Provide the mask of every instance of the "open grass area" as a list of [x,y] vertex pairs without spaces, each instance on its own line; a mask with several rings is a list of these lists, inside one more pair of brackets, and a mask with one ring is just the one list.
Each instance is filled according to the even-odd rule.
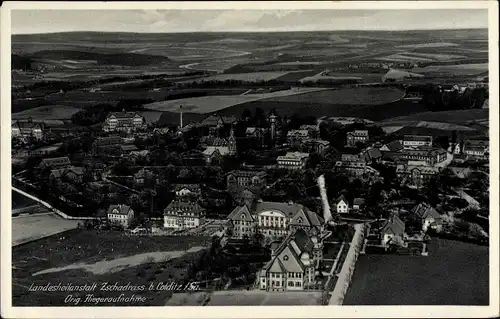
[[[64,305],[72,306],[64,303],[64,299],[69,293],[63,291],[57,292],[29,291],[30,285],[65,284],[80,285],[98,283],[98,288],[91,292],[74,292],[69,294],[81,297],[91,293],[98,297],[116,297],[123,293],[127,298],[132,295],[145,297],[147,301],[136,303],[122,303],[84,304],[86,306],[98,305],[102,306],[109,305],[135,306],[140,305],[163,305],[174,291],[159,290],[156,286],[160,283],[174,282],[182,284],[188,280],[187,275],[188,268],[201,254],[200,248],[208,245],[209,238],[203,237],[181,237],[158,236],[150,237],[126,235],[122,232],[73,230],[59,236],[54,236],[13,248],[13,305],[18,306],[28,305],[33,306]],[[147,287],[151,284],[156,288],[152,290],[138,288],[131,291],[102,291],[99,286],[105,282],[124,286],[128,284]]]
[[40,120],[58,119],[62,120],[69,119],[73,116],[72,115],[80,111],[81,109],[75,107],[64,105],[49,105],[45,106],[42,106],[23,111],[17,113],[13,113],[11,117],[14,120],[28,119],[30,118]]
[[443,73],[457,75],[474,75],[482,73],[488,70],[488,63],[475,63],[471,64],[467,64],[445,65],[432,65],[421,68],[413,68],[412,71],[414,72],[426,74],[439,73]]
[[160,111],[179,112],[181,105],[184,112],[197,113],[208,113],[222,110],[229,107],[245,103],[274,97],[287,96],[299,96],[311,92],[327,90],[323,88],[293,88],[293,89],[260,94],[238,95],[222,95],[208,96],[189,98],[166,101],[156,102],[144,105],[145,109]]
[[466,124],[472,121],[481,121],[489,119],[489,113],[488,109],[471,109],[469,110],[457,110],[434,112],[425,112],[414,114],[408,116],[396,117],[382,121],[380,124],[386,124],[393,123],[397,124],[405,122],[416,121],[429,121],[450,123],[457,124]]
[[77,227],[78,222],[74,220],[66,220],[58,216],[56,213],[49,213],[43,214],[22,216],[16,217],[12,217],[12,244],[13,246],[25,243],[45,237],[54,235]]
[[350,287],[344,301],[344,305],[470,305],[488,305],[489,301],[488,256],[488,247],[448,240],[434,239],[429,246],[429,256],[365,255],[359,257]]
[[183,81],[178,81],[178,83],[204,82],[217,81],[227,81],[231,80],[236,81],[255,82],[266,81],[277,79],[286,75],[289,73],[293,73],[295,71],[271,71],[269,72],[258,72],[244,73],[224,74],[220,74],[191,80]]

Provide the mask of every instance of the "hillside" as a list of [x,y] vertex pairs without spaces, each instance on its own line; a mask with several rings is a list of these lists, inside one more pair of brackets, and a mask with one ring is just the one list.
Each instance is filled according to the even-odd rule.
[[31,63],[34,61],[29,58],[21,56],[15,54],[11,54],[11,69],[14,70],[31,70]]
[[28,57],[35,60],[39,59],[48,60],[76,60],[95,61],[99,64],[110,65],[137,66],[146,65],[150,65],[169,62],[169,58],[162,56],[151,55],[131,53],[116,53],[108,54],[92,52],[65,50],[42,50],[28,55]]

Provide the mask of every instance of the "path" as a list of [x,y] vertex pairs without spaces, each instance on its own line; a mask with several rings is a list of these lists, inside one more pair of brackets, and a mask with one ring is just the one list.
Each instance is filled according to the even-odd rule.
[[103,181],[108,182],[114,185],[122,188],[132,192],[136,194],[140,194],[140,192],[124,185],[113,181],[108,179],[105,177],[103,177]]

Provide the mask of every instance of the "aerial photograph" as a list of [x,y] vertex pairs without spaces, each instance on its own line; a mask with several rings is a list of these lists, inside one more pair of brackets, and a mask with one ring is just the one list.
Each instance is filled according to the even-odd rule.
[[488,9],[314,10],[73,10],[11,10],[11,35],[12,307],[195,306],[456,305],[486,306],[490,305],[489,251],[490,186]]

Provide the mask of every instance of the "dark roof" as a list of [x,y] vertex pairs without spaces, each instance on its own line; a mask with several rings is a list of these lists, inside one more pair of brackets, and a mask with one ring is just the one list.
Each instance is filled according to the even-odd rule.
[[67,168],[57,169],[51,170],[51,175],[55,178],[59,178],[71,172],[77,175],[83,175],[84,173],[84,169],[81,167],[71,167]]
[[341,201],[342,200],[348,205],[349,205],[349,201],[347,199],[344,195],[340,195],[337,199],[336,203],[337,201],[337,203]]
[[405,230],[405,223],[397,216],[394,215],[391,217],[383,224],[381,232],[384,233],[392,233],[398,235],[403,235],[403,234]]
[[173,184],[173,187],[174,191],[179,191],[185,188],[188,189],[193,192],[198,192],[202,189],[201,188],[199,184]]
[[432,136],[416,135],[405,135],[404,137],[404,141],[418,141],[431,142],[432,140]]
[[123,144],[123,139],[119,136],[110,136],[108,137],[99,137],[94,141],[94,145],[98,146],[113,145]]
[[420,203],[420,204],[414,207],[412,211],[412,213],[416,214],[419,217],[423,219],[427,218],[429,216],[433,217],[435,219],[441,219],[440,215],[433,207],[426,203]]
[[[127,215],[131,209],[131,207],[127,205],[123,205],[119,204],[120,205],[110,205],[110,206],[107,213],[109,214],[113,213],[114,214]],[[115,209],[119,210],[118,211],[118,213],[115,213],[111,212]]]
[[48,167],[60,166],[71,165],[71,162],[69,158],[67,157],[59,157],[55,158],[48,158],[42,159],[41,163],[40,164],[41,166]]
[[[157,123],[158,126],[179,126],[180,124],[180,113],[168,112],[163,112],[159,119]],[[206,115],[205,114],[191,113],[183,113],[183,125],[187,125],[188,124],[202,121],[203,119]]]
[[355,198],[353,202],[353,205],[363,205],[365,202],[366,201],[362,198]]
[[370,160],[373,159],[377,159],[382,157],[382,154],[378,148],[372,148],[368,150],[367,150],[364,155],[366,156],[364,157]]
[[389,143],[388,142],[385,146],[389,149],[389,151],[395,152],[399,151],[405,147],[398,141],[393,141]]
[[164,210],[164,214],[169,214],[182,212],[186,212],[198,214],[204,211],[204,210],[197,202],[193,201],[177,200],[173,200]]
[[237,177],[255,177],[253,176],[263,177],[267,176],[267,173],[264,171],[250,171],[238,170],[234,170],[227,173],[228,177],[229,175],[233,175]]

